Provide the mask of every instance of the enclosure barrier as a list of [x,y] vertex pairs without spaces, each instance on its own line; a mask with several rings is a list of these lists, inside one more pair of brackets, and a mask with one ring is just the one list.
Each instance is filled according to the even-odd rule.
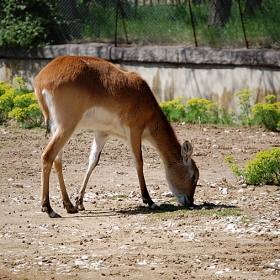
[[119,45],[174,45],[204,47],[233,48],[271,48],[278,49],[280,45],[280,1],[272,0],[69,0],[58,0],[61,17],[59,31],[60,43],[87,43],[92,42]]

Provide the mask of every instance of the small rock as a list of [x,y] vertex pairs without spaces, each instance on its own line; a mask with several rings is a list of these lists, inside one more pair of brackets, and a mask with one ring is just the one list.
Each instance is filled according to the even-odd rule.
[[13,187],[19,188],[23,188],[23,184],[15,183],[14,182]]
[[165,192],[161,194],[161,196],[168,197],[174,197],[173,193],[169,192]]
[[134,190],[130,192],[129,195],[131,197],[135,197],[136,196],[136,192]]
[[228,188],[223,188],[222,187],[221,194],[226,195],[228,194],[227,189]]

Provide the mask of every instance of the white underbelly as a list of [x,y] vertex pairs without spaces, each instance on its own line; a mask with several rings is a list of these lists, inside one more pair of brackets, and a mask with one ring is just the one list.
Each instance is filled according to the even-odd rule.
[[126,138],[126,129],[120,118],[117,114],[111,112],[103,108],[93,108],[85,113],[83,117],[77,126],[77,129],[88,129],[99,130],[107,132],[108,134],[115,135],[122,138]]

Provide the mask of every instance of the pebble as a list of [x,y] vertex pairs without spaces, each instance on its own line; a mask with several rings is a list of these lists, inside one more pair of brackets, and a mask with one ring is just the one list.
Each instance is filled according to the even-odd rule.
[[165,192],[161,194],[161,196],[166,197],[174,197],[173,193],[171,192]]
[[223,195],[227,195],[228,193],[228,189],[226,188],[222,188],[221,191],[222,196]]

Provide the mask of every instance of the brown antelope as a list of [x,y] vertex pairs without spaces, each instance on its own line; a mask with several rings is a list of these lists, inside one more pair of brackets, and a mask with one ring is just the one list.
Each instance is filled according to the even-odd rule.
[[[41,197],[42,211],[47,213],[52,218],[60,217],[51,207],[49,197],[49,180],[51,169],[53,164],[56,171],[62,196],[63,203],[68,213],[75,213],[79,210],[84,210],[83,199],[87,183],[92,172],[98,163],[101,152],[107,139],[111,134],[127,141],[137,172],[143,201],[152,209],[158,208],[150,197],[146,185],[143,172],[143,163],[141,145],[143,139],[147,140],[157,149],[164,163],[167,180],[172,191],[182,205],[187,206],[193,205],[193,199],[199,173],[195,163],[191,157],[193,149],[189,141],[185,141],[181,147],[170,124],[163,113],[148,85],[139,75],[133,72],[128,72],[107,61],[98,58],[77,56],[63,56],[55,59],[40,71],[34,82],[35,92],[46,121],[47,131],[52,133],[52,138],[42,155],[42,184]],[[74,208],[67,194],[62,172],[62,149],[76,128],[90,128],[95,130],[94,139],[89,159],[89,164]]]

